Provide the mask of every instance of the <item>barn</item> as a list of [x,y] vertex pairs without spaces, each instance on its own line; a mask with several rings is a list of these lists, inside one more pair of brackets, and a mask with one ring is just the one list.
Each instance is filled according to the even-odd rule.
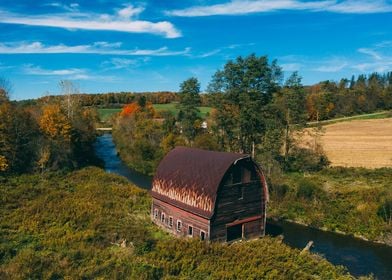
[[235,153],[217,152],[185,147],[177,147],[167,154],[160,163],[152,183],[152,201],[151,218],[156,224],[178,236],[198,237],[202,240],[211,240],[228,242],[233,240],[255,238],[265,234],[266,205],[268,198],[268,190],[265,178],[260,168],[249,155]]

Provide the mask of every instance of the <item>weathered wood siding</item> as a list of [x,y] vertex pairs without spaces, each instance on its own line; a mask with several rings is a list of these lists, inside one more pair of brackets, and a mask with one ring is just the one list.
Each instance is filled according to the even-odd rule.
[[[227,241],[227,227],[236,222],[242,223],[242,238],[253,238],[264,234],[264,227],[265,203],[263,195],[263,187],[255,172],[254,167],[247,165],[238,164],[237,166],[233,166],[228,172],[222,182],[218,192],[217,200],[215,206],[215,213],[211,220],[211,240]],[[241,174],[241,179],[233,182],[233,174]]]
[[[194,214],[176,207],[172,205],[155,198],[153,198],[151,213],[152,213],[152,219],[156,224],[175,235],[180,236],[186,237],[187,236],[191,237],[188,233],[189,226],[192,226],[193,230],[192,237],[196,237],[200,238],[202,230],[205,234],[205,240],[210,240],[210,221],[207,219]],[[182,225],[181,230],[177,230],[177,221],[181,221]],[[168,224],[171,216],[173,220],[173,225],[171,226]],[[166,214],[163,223],[161,219],[162,213]],[[158,216],[154,217],[157,210]]]

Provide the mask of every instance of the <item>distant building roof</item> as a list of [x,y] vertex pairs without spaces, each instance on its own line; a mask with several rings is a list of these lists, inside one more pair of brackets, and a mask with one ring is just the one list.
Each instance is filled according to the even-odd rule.
[[183,209],[201,216],[208,218],[212,217],[214,210],[215,202],[219,186],[227,170],[237,161],[246,158],[250,158],[249,155],[234,153],[208,151],[199,149],[182,147],[177,147],[168,153],[160,163],[152,183],[152,196]]

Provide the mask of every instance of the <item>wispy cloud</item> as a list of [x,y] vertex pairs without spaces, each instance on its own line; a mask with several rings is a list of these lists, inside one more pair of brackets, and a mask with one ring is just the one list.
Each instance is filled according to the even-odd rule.
[[131,59],[115,57],[110,59],[103,62],[102,65],[105,69],[105,71],[110,70],[114,70],[131,68],[135,68],[139,66],[144,63],[148,62],[150,60],[149,57],[139,58],[135,59]]
[[392,12],[392,4],[387,1],[377,0],[370,1],[368,0],[359,0],[355,1],[351,0],[341,1],[332,0],[316,1],[283,0],[247,0],[243,1],[239,0],[234,0],[221,4],[199,6],[195,6],[183,9],[166,11],[166,15],[188,17],[212,16],[221,15],[242,15],[256,13],[271,12],[285,10],[299,10],[315,12],[326,11],[336,13],[363,14]]
[[44,69],[38,66],[34,66],[33,64],[25,64],[23,67],[23,71],[25,74],[34,75],[55,76],[61,76],[78,75],[85,74],[86,71],[82,69],[77,68],[63,69],[52,70]]
[[190,52],[190,48],[185,48],[184,50],[174,51],[170,50],[166,47],[162,47],[157,49],[135,49],[129,50],[120,48],[122,45],[121,41],[112,43],[108,42],[97,42],[87,45],[82,45],[68,46],[63,44],[48,46],[40,42],[13,42],[11,43],[0,43],[0,54],[61,54],[59,53],[68,54],[91,54],[112,55],[135,56],[171,56],[184,55]]
[[129,5],[121,9],[119,9],[113,14],[106,14],[86,13],[74,12],[59,14],[46,14],[36,15],[18,14],[5,11],[0,11],[0,23],[17,24],[33,26],[55,27],[56,28],[72,29],[113,31],[135,33],[147,33],[151,34],[162,35],[168,38],[176,38],[181,36],[180,31],[176,29],[174,25],[167,21],[153,22],[141,20],[136,20],[133,18],[143,12],[144,8]]
[[299,71],[302,67],[303,65],[300,63],[284,63],[280,64],[280,65],[284,71]]
[[65,11],[74,12],[78,11],[79,7],[79,4],[77,3],[71,3],[68,5],[58,2],[52,2],[50,3],[44,4],[44,6],[47,6],[59,8],[65,10]]
[[332,63],[330,62],[326,65],[322,65],[315,68],[314,70],[320,72],[338,72],[342,70],[349,65],[348,64],[347,62],[340,62]]
[[358,52],[368,55],[372,57],[377,60],[381,60],[382,58],[380,54],[376,51],[374,49],[366,48],[362,48],[358,49]]
[[391,41],[386,41],[376,44],[372,47],[366,48],[362,48],[358,49],[358,52],[366,55],[361,61],[352,64],[352,68],[359,71],[364,72],[384,72],[392,70],[392,54],[390,51],[390,47],[392,46]]
[[47,69],[31,64],[26,64],[22,66],[22,72],[27,75],[44,76],[52,76],[60,78],[64,78],[72,80],[90,80],[110,82],[114,82],[119,80],[117,77],[111,76],[96,75],[90,74],[88,70],[79,68],[57,69]]

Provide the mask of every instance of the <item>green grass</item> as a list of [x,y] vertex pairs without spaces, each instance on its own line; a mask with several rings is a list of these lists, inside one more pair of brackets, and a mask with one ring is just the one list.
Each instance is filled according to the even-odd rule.
[[[159,112],[162,111],[168,111],[172,113],[172,114],[176,116],[177,115],[179,111],[177,107],[177,103],[169,103],[167,104],[153,104],[154,109]],[[99,108],[98,111],[99,116],[101,121],[108,121],[111,116],[121,111],[121,109],[105,108]],[[198,107],[200,111],[200,117],[204,119],[206,118],[207,114],[211,112],[212,108],[210,107]]]
[[[377,214],[379,208],[385,198],[390,194],[392,182],[392,169],[385,168],[373,170],[358,168],[329,168],[322,171],[307,174],[295,173],[285,174],[281,182],[271,187],[271,200],[269,213],[270,217],[287,219],[332,231],[338,231],[353,235],[361,236],[371,240],[384,242],[392,245],[392,227]],[[305,186],[308,196],[301,195],[301,191]]]
[[357,120],[379,119],[386,118],[391,118],[392,116],[392,111],[381,111],[383,112],[379,112],[367,114],[363,114],[347,117],[333,118],[335,119],[326,120],[318,122],[310,122],[307,124],[309,128],[310,127],[320,124],[324,125],[331,124],[348,121]]
[[98,109],[97,109],[100,120],[105,122],[109,120],[111,116],[112,116],[117,113],[121,111],[121,109],[114,108],[100,108]]
[[[0,177],[0,279],[180,279],[353,279],[344,268],[334,266],[321,257],[310,253],[300,254],[299,250],[290,248],[276,239],[268,237],[257,240],[228,245],[217,243],[207,243],[194,239],[176,238],[162,231],[152,223],[149,216],[151,201],[148,193],[128,183],[125,178],[109,174],[100,169],[90,167],[69,174],[49,173],[41,175],[26,175],[10,177]],[[118,246],[126,239],[126,247]]]

